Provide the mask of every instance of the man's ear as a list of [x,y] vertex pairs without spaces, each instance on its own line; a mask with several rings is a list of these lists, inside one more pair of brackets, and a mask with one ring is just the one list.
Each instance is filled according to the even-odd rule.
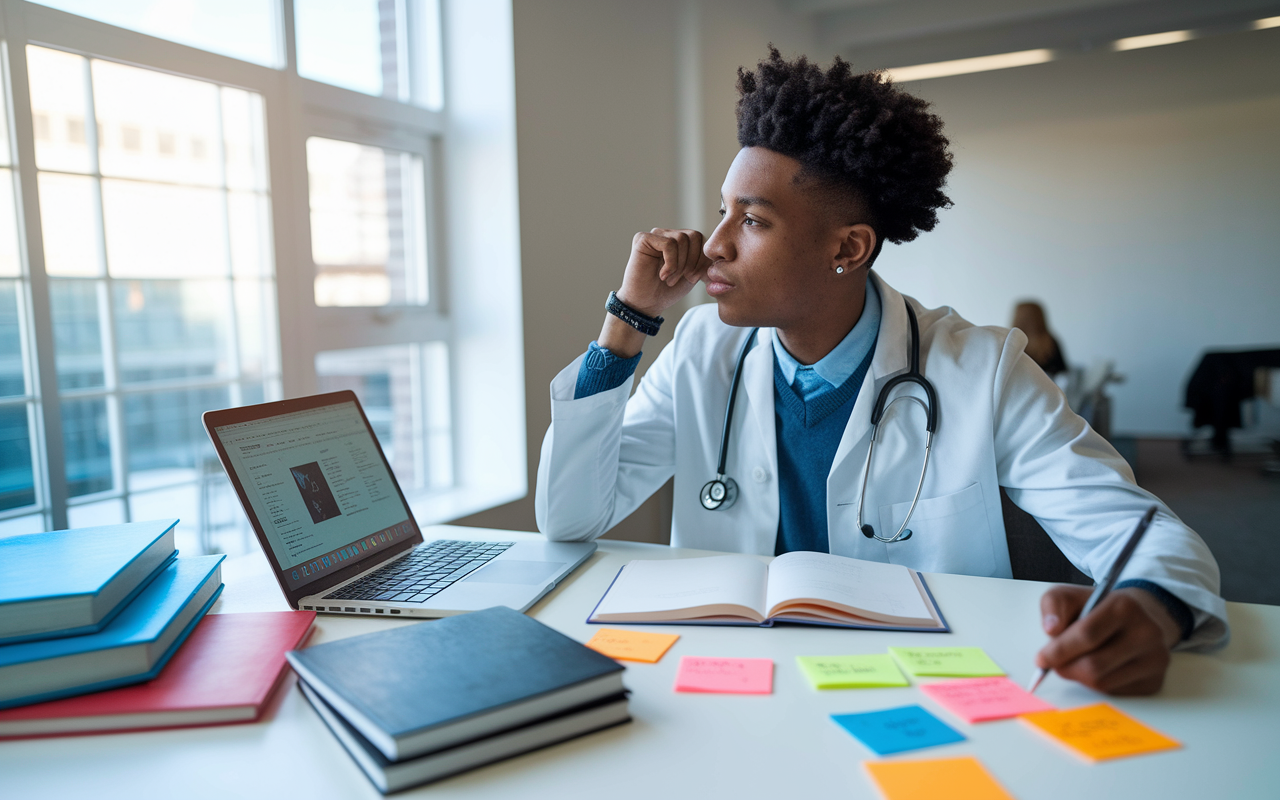
[[877,242],[877,235],[872,227],[863,223],[848,226],[842,230],[843,236],[836,258],[836,266],[842,267],[844,272],[850,272],[859,268],[866,264],[874,253]]

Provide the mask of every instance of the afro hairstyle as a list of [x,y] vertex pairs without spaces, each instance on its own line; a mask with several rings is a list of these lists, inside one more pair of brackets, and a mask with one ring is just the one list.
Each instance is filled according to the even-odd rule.
[[796,179],[812,179],[844,207],[855,208],[868,217],[856,220],[870,225],[878,233],[877,255],[883,240],[899,243],[914,240],[921,231],[931,231],[937,224],[937,211],[952,204],[942,190],[953,163],[939,117],[930,113],[926,102],[898,88],[880,72],[854,74],[849,64],[838,56],[827,72],[802,56],[788,63],[771,44],[770,55],[751,72],[738,69],[737,133],[741,147],[760,147],[793,158],[803,166]]

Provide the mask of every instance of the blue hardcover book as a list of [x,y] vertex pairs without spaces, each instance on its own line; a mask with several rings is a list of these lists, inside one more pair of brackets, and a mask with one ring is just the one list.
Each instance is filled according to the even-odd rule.
[[398,761],[475,740],[623,692],[621,664],[506,606],[494,608],[322,644],[285,654],[299,676],[355,729],[391,761]]
[[103,629],[174,557],[174,529],[178,520],[171,519],[40,533],[0,539],[0,644],[92,633]]
[[192,558],[176,558],[101,631],[80,636],[20,643],[0,647],[0,709],[150,680],[157,675],[221,592],[220,566],[224,555]]

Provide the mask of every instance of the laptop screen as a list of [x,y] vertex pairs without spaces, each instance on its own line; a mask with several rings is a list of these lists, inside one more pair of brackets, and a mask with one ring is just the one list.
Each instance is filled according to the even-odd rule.
[[394,544],[403,543],[418,531],[375,439],[356,403],[347,401],[212,428],[260,526],[280,572],[281,580],[291,591],[369,558],[371,565]]

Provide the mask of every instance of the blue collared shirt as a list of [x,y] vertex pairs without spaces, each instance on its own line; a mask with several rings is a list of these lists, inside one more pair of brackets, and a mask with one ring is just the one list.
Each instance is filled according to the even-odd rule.
[[842,386],[858,367],[875,344],[881,321],[881,299],[873,281],[868,280],[864,309],[857,323],[835,348],[813,365],[803,367],[785,348],[777,335],[772,338],[777,363],[788,386],[794,385],[797,371],[809,368],[828,384],[821,391]]

